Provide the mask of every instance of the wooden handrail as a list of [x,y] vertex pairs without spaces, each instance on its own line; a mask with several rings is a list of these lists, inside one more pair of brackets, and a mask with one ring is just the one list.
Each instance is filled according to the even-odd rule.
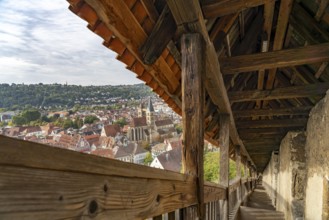
[[[56,218],[74,218],[83,216],[98,217],[111,216],[111,219],[143,219],[171,212],[177,209],[191,206],[197,204],[196,191],[196,185],[192,178],[186,175],[144,166],[119,161],[48,146],[32,142],[28,142],[3,136],[0,136],[0,189],[2,205],[0,209],[0,218],[7,218],[18,219],[23,218],[44,219],[50,216],[56,216]],[[204,192],[204,202],[211,202],[226,199],[227,189],[221,185],[210,183],[205,183]]]

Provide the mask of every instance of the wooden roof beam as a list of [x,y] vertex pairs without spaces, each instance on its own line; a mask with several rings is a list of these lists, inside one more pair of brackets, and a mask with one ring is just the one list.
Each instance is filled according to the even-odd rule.
[[[264,5],[264,17],[263,32],[262,39],[261,52],[268,52],[269,50],[271,37],[273,20],[275,5],[275,1],[272,1],[265,4]],[[265,74],[265,69],[262,69],[258,71],[258,76],[257,89],[262,90],[263,90],[264,86]],[[256,104],[255,108],[258,109],[261,107],[261,101],[257,101]]]
[[261,100],[284,99],[291,99],[298,98],[315,96],[320,95],[324,95],[329,88],[329,83],[327,82],[325,83],[320,83],[298,86],[294,86],[288,87],[278,88],[271,90],[266,90],[258,91],[260,90],[245,91],[241,91],[231,92],[228,94],[230,99],[232,103],[237,102],[252,101]]
[[328,66],[328,62],[323,62],[317,71],[314,76],[315,76],[316,79],[320,78],[321,75],[327,67]]
[[319,7],[315,16],[315,19],[319,22],[321,19],[326,9],[329,4],[329,0],[320,0]]
[[256,7],[272,1],[274,2],[276,0],[247,0],[249,1],[241,0],[235,0],[231,1],[218,1],[202,5],[202,10],[206,19],[220,17],[231,14],[240,12],[248,8]]
[[301,65],[306,64],[317,63],[329,61],[329,43],[325,43],[323,44],[313,45],[294,49],[290,49],[270,52],[265,53],[261,53],[225,58],[227,57],[220,58],[221,69],[223,74],[233,74],[237,73],[254,71],[262,69],[267,69],[285,67]]
[[234,114],[236,118],[256,117],[266,117],[275,116],[294,115],[301,115],[308,116],[310,111],[311,110],[313,106],[302,106],[300,107],[283,108],[275,109],[259,109],[241,110],[233,111]]
[[233,14],[225,16],[217,20],[214,25],[210,33],[210,39],[213,43],[216,51],[221,47],[224,41],[225,37],[228,33],[230,29],[234,23],[238,16],[238,13],[234,14]]
[[170,41],[174,36],[177,28],[175,21],[168,7],[166,6],[163,10],[152,31],[150,35],[147,39],[146,41],[140,49],[141,55],[142,53],[144,63],[149,64],[153,64],[161,55],[163,51],[167,46]]
[[[277,25],[276,30],[273,47],[273,51],[281,50],[283,46],[285,38],[287,28],[289,20],[289,18],[293,3],[293,0],[284,0],[280,2],[280,6]],[[269,70],[268,79],[267,79],[265,88],[268,89],[272,89],[274,84],[275,77],[277,69],[275,66],[274,68]],[[263,103],[264,106],[267,103]]]
[[[297,24],[294,25],[295,28],[303,30],[303,37],[306,36],[305,40],[309,39],[314,41],[315,43],[319,42],[321,43],[329,41],[329,33],[311,16],[300,4],[296,3],[295,3],[292,9],[292,15],[290,20]],[[312,43],[314,42],[309,42]]]
[[234,145],[240,145],[245,155],[251,160],[251,159],[248,153],[245,149],[243,144],[237,132],[232,112],[231,107],[227,94],[223,79],[221,73],[216,51],[212,42],[209,37],[204,20],[201,9],[200,4],[198,0],[190,0],[187,5],[186,0],[167,0],[167,3],[170,9],[178,27],[186,30],[190,32],[197,32],[202,34],[205,42],[206,64],[205,77],[204,81],[206,90],[208,93],[212,101],[216,106],[219,112],[222,113],[229,114],[230,122],[230,137]]
[[306,125],[308,119],[306,118],[296,118],[292,119],[282,119],[262,120],[255,120],[241,121],[237,121],[236,123],[238,128],[274,128],[293,127],[302,127]]

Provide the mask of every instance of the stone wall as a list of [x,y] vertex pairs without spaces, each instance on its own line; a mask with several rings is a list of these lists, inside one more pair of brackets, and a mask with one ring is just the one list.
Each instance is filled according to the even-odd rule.
[[306,173],[305,164],[305,147],[306,137],[304,132],[289,132],[282,141],[280,147],[279,167],[279,171],[277,189],[277,200],[276,209],[285,213],[286,220],[289,220],[298,218],[303,217],[304,211],[304,194]]
[[[276,203],[277,210],[285,213],[286,219],[325,220],[329,220],[329,94],[327,93],[326,97],[319,102],[311,111],[307,126],[306,134],[303,132],[289,132],[281,142],[278,163],[275,163],[275,158],[273,155],[268,165],[263,174],[263,183],[268,193]],[[275,166],[278,166],[278,174],[275,173]]]
[[279,166],[278,159],[278,153],[273,152],[269,163],[263,173],[262,181],[264,187],[272,200],[272,204],[275,206],[276,205],[277,191],[277,186],[278,166]]
[[329,195],[328,189],[329,169],[329,94],[327,93],[326,97],[322,100],[312,109],[308,123],[307,128],[306,154],[307,180],[305,206],[305,219],[310,220],[329,219],[328,211]]

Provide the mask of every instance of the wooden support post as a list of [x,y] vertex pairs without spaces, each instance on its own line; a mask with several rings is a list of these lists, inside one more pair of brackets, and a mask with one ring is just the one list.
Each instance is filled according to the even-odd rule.
[[[238,145],[236,145],[235,148],[236,167],[236,178],[241,180],[241,153],[240,146]],[[238,201],[241,201],[242,197],[241,192],[241,185],[237,190],[237,197]]]
[[244,160],[243,158],[244,172],[244,178],[247,178],[248,176],[247,170],[248,172],[247,163],[247,157],[245,156],[243,156]]
[[[229,186],[229,116],[227,115],[221,115],[220,118],[220,122],[219,126],[220,126],[219,134],[220,156],[220,176],[219,183],[224,186],[227,187]],[[221,217],[219,218],[222,220],[227,220],[228,218],[229,213],[228,206],[228,201],[229,197],[227,194],[227,200],[224,200],[220,202]]]
[[205,68],[203,42],[202,35],[196,33],[192,34],[184,34],[181,39],[182,61],[182,91],[183,107],[182,111],[183,123],[183,137],[184,141],[183,156],[183,169],[184,173],[195,177],[197,189],[198,213],[199,219],[204,219],[205,210],[204,201],[203,184],[204,186],[203,173],[203,161],[204,139],[204,125],[203,118],[204,120],[203,109],[205,96],[205,92],[202,77],[203,79],[204,74],[203,72]]

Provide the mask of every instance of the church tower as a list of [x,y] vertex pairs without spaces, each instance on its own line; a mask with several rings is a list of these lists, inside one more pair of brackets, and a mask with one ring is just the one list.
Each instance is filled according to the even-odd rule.
[[143,117],[144,116],[143,113],[143,107],[142,102],[141,102],[138,108],[138,117]]
[[154,110],[153,105],[151,99],[151,97],[149,97],[148,103],[146,111],[146,116],[147,124],[152,128],[154,128],[154,123],[155,121],[154,116],[155,118],[154,114]]

